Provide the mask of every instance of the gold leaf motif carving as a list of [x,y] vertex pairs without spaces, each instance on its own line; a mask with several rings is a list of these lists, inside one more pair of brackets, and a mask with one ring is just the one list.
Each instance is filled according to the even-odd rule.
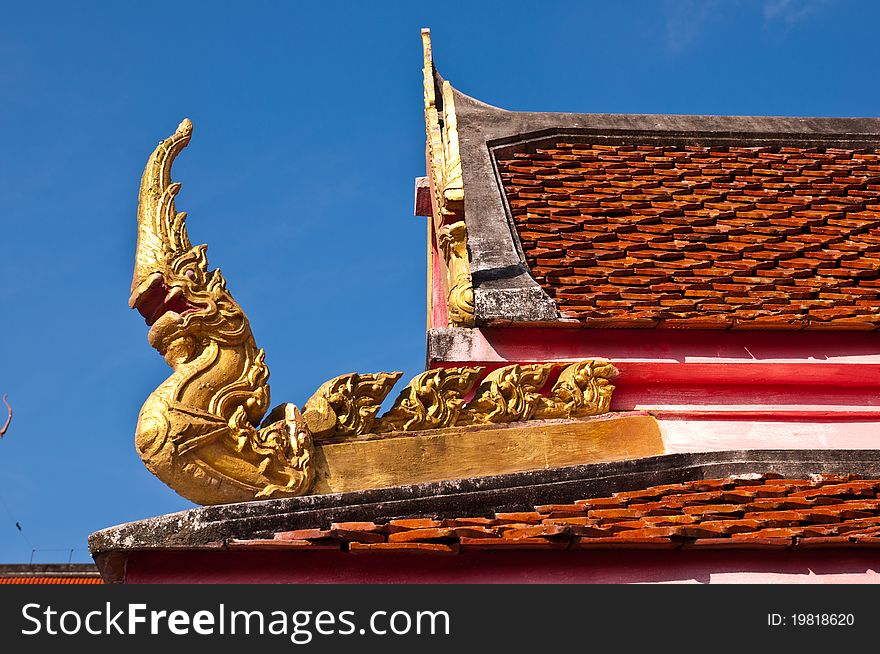
[[598,415],[609,411],[612,394],[615,388],[610,381],[618,374],[611,362],[599,360],[586,360],[569,365],[562,372],[547,397],[542,399],[534,416],[539,419],[580,417]]
[[533,417],[543,398],[540,393],[550,374],[556,367],[555,362],[546,364],[512,365],[500,368],[490,373],[478,387],[473,399],[467,404],[458,421],[459,425],[504,423],[528,420]]
[[462,407],[465,402],[465,397],[472,389],[484,369],[480,367],[459,367],[457,368],[440,368],[429,370],[415,377],[401,393],[390,410],[377,420],[374,431],[378,433],[396,431],[412,431],[448,427],[455,425]]
[[303,408],[303,415],[314,439],[369,433],[372,429],[376,414],[385,398],[402,375],[402,372],[382,373],[364,374],[351,373],[339,376],[324,383],[306,403]]
[[447,263],[448,283],[447,309],[450,322],[456,325],[472,324],[474,316],[474,298],[472,282],[468,261],[466,242],[466,227],[463,220],[449,225],[445,225],[438,230],[438,244]]
[[[271,463],[273,453],[281,451],[293,468],[304,471],[304,479],[298,484],[297,495],[306,492],[314,479],[314,467],[310,465],[313,449],[312,437],[305,421],[296,406],[290,403],[282,405],[284,409],[283,416],[279,420],[272,422],[256,431],[253,438],[247,439],[246,444],[257,456],[262,456],[260,468],[264,471]],[[261,499],[289,495],[291,489],[290,485],[282,485],[269,483],[256,493],[255,499]]]
[[379,417],[375,417],[381,403],[401,374],[380,373],[373,375],[343,375],[325,383],[305,405],[303,415],[314,438],[324,439],[434,429],[475,424],[495,424],[542,419],[583,417],[607,412],[614,387],[609,381],[617,374],[613,365],[606,361],[587,360],[566,365],[548,393],[544,389],[552,373],[560,364],[553,363],[504,366],[488,374],[478,386],[469,402],[464,402],[485,370],[481,366],[431,369],[415,377],[399,395],[391,409]]

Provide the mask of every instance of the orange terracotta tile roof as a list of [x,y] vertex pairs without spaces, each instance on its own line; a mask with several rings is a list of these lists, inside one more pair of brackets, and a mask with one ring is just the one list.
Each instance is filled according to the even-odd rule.
[[873,148],[696,146],[631,143],[621,144],[575,143],[560,137],[554,146],[516,153],[497,162],[504,191],[531,272],[565,317],[579,320],[584,327],[667,327],[757,329],[878,329],[880,322],[880,156]]
[[340,549],[350,552],[417,552],[451,554],[469,550],[546,549],[663,549],[686,548],[711,549],[796,549],[880,546],[880,479],[861,479],[852,475],[814,475],[805,479],[787,479],[775,474],[752,474],[723,478],[662,485],[639,490],[614,493],[610,497],[588,498],[567,504],[535,506],[533,511],[434,520],[429,517],[391,520],[382,524],[371,522],[342,522],[323,527],[276,533],[273,539],[229,540],[229,549],[262,550],[291,550]]
[[73,584],[77,585],[86,584],[102,584],[103,581],[95,565],[91,564],[72,563],[64,564],[0,564],[0,585],[6,585]]
[[0,585],[40,585],[44,584],[55,585],[59,584],[68,585],[104,584],[103,579],[99,576],[16,576],[6,577],[0,576]]

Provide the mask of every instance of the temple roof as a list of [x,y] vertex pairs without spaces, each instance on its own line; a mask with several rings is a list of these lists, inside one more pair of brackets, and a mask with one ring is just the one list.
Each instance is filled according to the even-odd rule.
[[704,145],[656,144],[636,136],[615,144],[586,136],[582,143],[560,136],[550,144],[497,161],[505,195],[530,272],[566,318],[576,318],[585,327],[683,327],[801,329],[874,329],[880,326],[880,155],[870,148]]
[[139,552],[182,550],[199,551],[330,551],[379,553],[408,551],[448,554],[473,550],[544,549],[785,549],[877,547],[880,539],[880,450],[764,450],[671,454],[625,461],[591,464],[372,490],[204,507],[109,528],[90,535],[89,546],[106,581],[122,580],[125,556]]
[[103,581],[96,567],[92,564],[6,564],[0,566],[0,585],[79,585],[102,584]]
[[[880,328],[880,119],[627,115],[512,112],[488,106],[455,90],[434,68],[429,35],[423,31],[428,182],[417,185],[417,209],[429,217],[429,369],[413,378],[385,413],[379,410],[401,373],[344,374],[327,381],[300,409],[284,404],[269,413],[245,462],[248,483],[227,484],[228,464],[202,443],[172,453],[186,476],[192,460],[219,474],[197,494],[207,506],[104,529],[91,535],[88,544],[106,582],[151,579],[149,571],[167,569],[166,552],[186,551],[176,564],[185,569],[196,558],[245,562],[278,555],[287,570],[303,570],[298,551],[331,557],[326,580],[356,561],[349,554],[458,553],[448,561],[503,560],[502,550],[560,550],[572,562],[570,550],[667,550],[867,548],[880,547],[880,450],[874,449],[876,348],[871,335],[790,335],[718,332],[706,339],[662,328],[872,330]],[[303,449],[280,456],[282,474],[265,476],[262,443],[276,442],[279,432]],[[654,332],[580,332],[591,327],[657,328]],[[205,410],[183,406],[180,433]],[[567,328],[550,334],[546,329],[464,329],[507,325]]]
[[537,324],[577,327],[677,327],[727,329],[878,329],[880,318],[880,119],[553,113],[508,111],[484,104],[456,90],[436,72],[429,51],[425,67],[431,66],[441,128],[451,130],[460,154],[462,200],[456,214],[465,221],[475,309],[474,325]]
[[378,524],[374,522],[335,522],[325,527],[276,532],[271,539],[233,539],[226,544],[232,550],[340,549],[350,552],[425,552],[455,554],[462,550],[555,549],[671,549],[680,548],[713,549],[775,549],[831,547],[880,547],[880,479],[862,479],[853,475],[817,474],[805,479],[788,479],[776,474],[751,474],[662,485],[559,504],[537,505],[532,511],[496,512],[489,516],[399,519]]

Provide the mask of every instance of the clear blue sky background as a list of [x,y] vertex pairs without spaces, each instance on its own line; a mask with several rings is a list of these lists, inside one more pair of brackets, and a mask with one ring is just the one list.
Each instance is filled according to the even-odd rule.
[[106,526],[191,507],[145,470],[132,445],[139,405],[169,372],[160,356],[148,346],[142,318],[127,308],[135,238],[136,195],[143,166],[152,148],[187,115],[195,124],[194,140],[175,166],[175,179],[184,183],[177,207],[188,212],[191,240],[210,243],[209,261],[223,269],[232,292],[246,310],[271,368],[273,402],[304,402],[323,380],[344,372],[400,369],[413,376],[423,368],[425,315],[425,219],[412,217],[413,178],[424,174],[420,26],[432,27],[437,68],[461,91],[507,109],[593,112],[877,116],[880,112],[877,55],[878,4],[870,2],[672,0],[665,2],[342,3],[250,2],[3,2],[0,14],[0,392],[7,392],[16,411],[13,426],[0,444],[0,563],[27,562],[36,546],[36,562],[67,561],[67,554],[46,549],[84,549],[88,533]]

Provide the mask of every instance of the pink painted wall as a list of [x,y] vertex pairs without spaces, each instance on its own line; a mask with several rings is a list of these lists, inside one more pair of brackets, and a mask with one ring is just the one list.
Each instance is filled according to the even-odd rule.
[[456,555],[416,555],[386,553],[356,554],[336,552],[207,552],[187,551],[129,554],[126,583],[569,583],[880,583],[880,551],[829,550],[810,551],[701,551],[685,550],[663,551],[500,551],[466,552]]
[[[767,368],[767,364],[783,364],[775,378],[791,381],[792,366],[819,366],[809,381],[824,379],[851,386],[877,384],[880,373],[880,335],[868,332],[789,332],[681,330],[526,328],[482,328],[461,331],[461,338],[455,338],[448,354],[440,364],[458,361],[469,361],[501,364],[511,361],[558,361],[605,357],[624,367],[630,366],[648,381],[652,381],[652,369],[663,378],[684,380],[693,378],[690,372],[673,374],[679,365],[699,366],[702,380],[724,379],[727,375],[718,371],[717,364],[756,366]],[[852,375],[860,369],[864,374]]]
[[448,324],[448,317],[445,287],[445,277],[446,273],[445,264],[439,251],[434,231],[429,220],[428,237],[429,244],[428,253],[430,276],[428,292],[430,303],[428,317],[429,321],[428,329],[437,328],[445,328]]

